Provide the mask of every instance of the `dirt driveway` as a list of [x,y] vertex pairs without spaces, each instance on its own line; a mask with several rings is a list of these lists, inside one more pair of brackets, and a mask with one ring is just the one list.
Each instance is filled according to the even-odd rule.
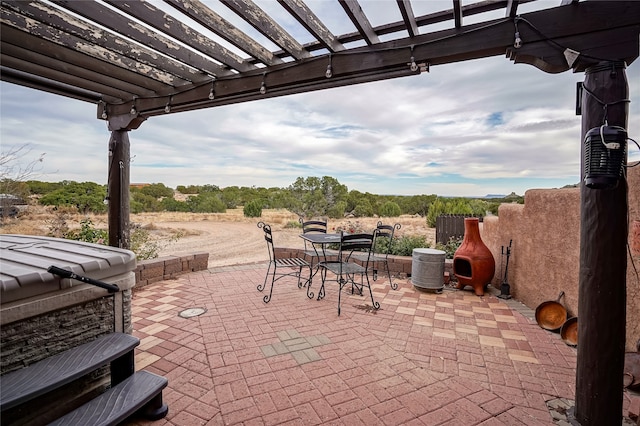
[[[179,213],[171,214],[163,213],[132,216],[132,221],[151,230],[160,242],[159,256],[191,254],[195,252],[209,252],[209,267],[254,263],[269,260],[262,230],[257,227],[257,223],[261,220],[272,225],[275,247],[303,247],[303,240],[299,237],[300,227],[291,227],[292,222],[297,222],[297,217],[286,211],[263,211],[262,218],[245,218],[240,210],[229,210],[224,214],[199,214]],[[420,217],[404,216],[399,218],[381,219],[386,223],[401,223],[401,228],[396,235],[425,235],[433,246],[435,239],[435,229],[427,227],[425,219]],[[373,230],[380,218],[360,218],[358,219],[329,220],[329,230],[342,226],[348,228],[353,226],[366,230]],[[176,240],[171,241],[171,235],[177,232],[183,235]]]
[[[189,235],[169,243],[160,251],[160,256],[190,254],[196,252],[209,252],[209,267],[261,262],[268,260],[268,253],[262,230],[256,227],[256,223],[214,222],[174,222],[156,223],[157,228],[180,229],[189,231]],[[287,247],[295,247],[302,246],[303,240],[299,238],[300,229],[274,229],[274,242],[276,246]]]

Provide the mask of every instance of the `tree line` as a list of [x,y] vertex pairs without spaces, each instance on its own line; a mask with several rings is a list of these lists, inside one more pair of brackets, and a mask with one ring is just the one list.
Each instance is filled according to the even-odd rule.
[[[348,217],[396,217],[402,215],[417,215],[425,217],[429,226],[435,226],[435,219],[442,214],[467,214],[481,216],[488,214],[497,214],[498,206],[505,202],[524,203],[523,197],[513,194],[504,198],[484,198],[442,197],[434,194],[406,196],[394,195],[381,195],[349,189],[332,176],[299,178],[286,188],[243,187],[233,186],[222,188],[215,185],[180,185],[173,189],[159,183],[130,188],[130,208],[132,213],[172,211],[200,213],[222,213],[229,209],[243,207],[252,206],[251,212],[266,209],[286,209],[304,218],[319,217],[339,218]],[[91,182],[60,181],[55,183],[30,180],[13,186],[21,189],[19,194],[13,194],[25,198],[33,198],[43,205],[75,207],[81,213],[105,213],[107,209],[107,186]],[[184,200],[175,199],[176,192],[185,195]]]

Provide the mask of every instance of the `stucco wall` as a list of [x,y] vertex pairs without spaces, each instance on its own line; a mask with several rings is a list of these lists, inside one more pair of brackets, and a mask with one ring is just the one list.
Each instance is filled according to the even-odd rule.
[[[526,191],[524,205],[504,204],[499,207],[499,217],[485,217],[481,230],[483,241],[491,250],[496,261],[496,275],[491,283],[499,289],[503,279],[506,257],[502,255],[501,246],[506,247],[513,239],[508,271],[508,280],[513,297],[533,309],[544,301],[557,299],[560,292],[564,291],[565,296],[562,300],[570,315],[578,316],[578,281],[580,250],[580,190],[576,188],[543,190],[537,189]],[[627,279],[627,350],[634,351],[640,336],[640,282],[633,265],[640,271],[640,252],[628,256]],[[628,169],[629,199],[629,213],[630,223],[640,219],[640,167]],[[632,236],[632,228],[630,224],[630,245]]]

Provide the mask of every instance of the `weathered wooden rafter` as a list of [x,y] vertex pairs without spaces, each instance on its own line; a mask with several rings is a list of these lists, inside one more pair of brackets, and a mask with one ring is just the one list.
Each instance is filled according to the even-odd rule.
[[505,16],[510,18],[514,18],[517,14],[517,9],[519,2],[519,0],[508,0],[506,8],[506,12]]
[[239,16],[254,27],[258,31],[284,50],[296,60],[300,60],[311,56],[309,52],[304,49],[302,45],[289,34],[272,18],[261,10],[257,5],[250,0],[228,0],[224,3]]
[[[141,24],[130,19],[97,2],[91,1],[62,1],[53,0],[59,4],[64,5],[65,9],[82,16],[95,24],[102,26],[119,34],[124,34],[130,39],[154,51],[155,62],[158,61],[157,52],[161,52],[166,56],[195,69],[212,75],[232,75],[230,71],[218,63],[199,55],[195,55],[191,50],[181,49],[178,43],[158,32],[154,32]],[[114,49],[120,44],[107,44]],[[95,39],[96,43],[103,42],[99,39]]]
[[192,19],[247,53],[257,60],[267,65],[273,65],[284,62],[280,58],[276,57],[273,53],[255,41],[212,10],[208,8],[198,1],[188,0],[163,0],[168,4],[174,7],[186,16]]
[[339,0],[339,1],[348,17],[349,17],[362,36],[365,42],[370,46],[380,42],[378,36],[364,13],[357,0]]
[[217,60],[231,68],[240,72],[252,71],[255,67],[232,52],[183,23],[158,9],[148,2],[139,2],[133,1],[127,2],[123,2],[119,0],[105,0],[108,4],[119,9],[123,12],[130,14],[159,31],[165,32],[180,42],[204,54]]
[[293,16],[326,48],[331,52],[343,51],[345,48],[315,14],[301,0],[278,0],[281,5]]
[[408,33],[409,37],[414,37],[419,35],[419,31],[418,27],[413,11],[410,0],[397,0],[398,6],[402,15],[404,24]]
[[453,0],[453,13],[454,25],[456,29],[460,29],[462,26],[462,14],[461,1],[459,0]]
[[[403,20],[373,27],[357,0],[340,0],[335,10],[346,15],[358,31],[335,36],[302,0],[279,0],[279,5],[311,34],[315,41],[303,45],[272,17],[250,0],[226,0],[222,3],[282,50],[272,52],[205,4],[195,0],[163,0],[177,16],[185,16],[184,22],[146,1],[83,1],[53,0],[49,2],[2,0],[1,70],[3,80],[96,103],[98,118],[127,116],[133,103],[138,114],[147,117],[404,76],[416,75],[431,66],[502,54],[516,63],[531,64],[547,72],[578,71],[597,61],[614,59],[632,62],[638,55],[638,36],[640,25],[640,2],[569,2],[564,6],[518,15],[518,6],[533,0],[482,1],[464,5],[458,0],[451,0],[451,8],[421,16],[414,16],[411,0],[395,0]],[[504,9],[504,18],[464,26],[464,17]],[[217,40],[184,23],[193,20],[221,39]],[[564,51],[565,47],[581,53],[576,61],[568,65]],[[450,29],[429,33],[428,25],[451,22]],[[523,42],[520,48],[513,47],[516,28]],[[238,51],[223,46],[220,41],[230,42]],[[413,70],[409,66],[412,56],[419,67]],[[390,41],[380,42],[380,36],[391,36]],[[360,47],[345,47],[352,42],[360,42]],[[325,75],[330,64],[332,72],[329,78]],[[171,105],[170,112],[164,111],[168,101]],[[263,82],[267,93],[259,93]]]

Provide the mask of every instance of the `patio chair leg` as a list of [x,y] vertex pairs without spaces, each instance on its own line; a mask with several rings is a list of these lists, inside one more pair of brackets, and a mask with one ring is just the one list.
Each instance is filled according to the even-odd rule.
[[[257,287],[257,290],[261,292],[265,289],[267,281],[271,268],[271,263],[269,263],[268,267],[263,284],[259,284]],[[275,269],[274,272],[275,274]]]
[[275,280],[275,276],[277,268],[275,265],[274,267],[269,294],[264,296],[263,300],[265,303],[269,303],[270,299],[271,301],[272,293],[273,289]]
[[[315,266],[310,265],[310,275],[308,280],[308,284],[311,284],[313,279],[317,274],[320,268],[318,267],[317,262]],[[314,272],[311,272],[312,271]]]
[[307,289],[307,296],[310,300],[314,298],[314,294],[311,290],[312,278],[315,273],[312,273],[312,268],[313,267],[309,266],[309,273],[308,278],[305,283],[304,285]]
[[300,266],[296,274],[296,275],[298,282],[298,288],[302,288],[301,278],[302,266]]
[[380,308],[380,306],[379,302],[374,301],[372,290],[368,276],[367,277],[367,281],[371,299],[373,308],[376,310]]
[[[345,279],[341,277],[339,279],[338,285],[339,283],[338,302],[338,316],[340,316],[341,310],[341,296],[343,288],[347,281],[343,280]],[[352,292],[353,290],[353,283],[352,285]]]
[[321,286],[318,292],[317,300],[322,300],[325,296],[325,287],[324,287],[326,276],[326,268],[322,268],[321,275]]
[[307,296],[309,299],[313,299],[314,298],[314,294],[311,290],[311,283],[312,282],[308,281],[307,288]]
[[390,285],[393,290],[397,290],[398,288],[398,284],[394,282],[393,282],[392,278],[388,264],[386,265],[388,277],[390,284]]
[[273,293],[273,284],[276,280],[274,279],[276,278],[275,273],[275,269],[273,270],[274,272],[273,279],[271,279],[271,287],[269,290],[269,294],[264,296],[262,299],[263,301],[264,299],[264,303],[269,303],[269,302],[271,299],[271,293]]

